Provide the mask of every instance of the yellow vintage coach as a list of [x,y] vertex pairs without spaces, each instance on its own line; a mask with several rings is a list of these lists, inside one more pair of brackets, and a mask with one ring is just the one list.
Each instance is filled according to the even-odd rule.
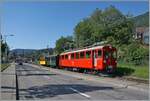
[[46,62],[45,57],[40,57],[39,64],[42,65],[46,65]]

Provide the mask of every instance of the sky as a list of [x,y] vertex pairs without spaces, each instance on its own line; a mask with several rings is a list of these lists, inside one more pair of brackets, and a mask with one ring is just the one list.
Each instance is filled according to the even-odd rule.
[[111,1],[113,2],[95,1],[84,1],[86,2],[80,1],[60,2],[56,2],[52,1],[46,2],[39,1],[41,2],[35,2],[31,1],[33,2],[4,2],[0,5],[2,13],[1,14],[1,31],[2,35],[8,35],[12,34],[15,36],[7,36],[6,40],[11,50],[12,49],[20,48],[23,49],[40,49],[48,47],[46,46],[54,48],[56,40],[57,40],[62,36],[64,36],[73,35],[74,29],[78,22],[87,17],[91,15],[93,11],[97,8],[103,10],[111,5],[113,5],[118,9],[125,15],[129,12],[134,16],[136,16],[144,13],[148,11],[149,9],[148,1],[127,1],[119,2]]

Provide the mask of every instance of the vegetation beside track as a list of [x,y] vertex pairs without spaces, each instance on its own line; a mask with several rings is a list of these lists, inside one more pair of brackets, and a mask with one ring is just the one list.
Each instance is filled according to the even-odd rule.
[[1,65],[1,72],[5,70],[6,68],[10,66],[10,63],[4,63],[2,64]]
[[136,65],[124,63],[120,63],[119,62],[118,67],[115,73],[116,76],[129,76],[138,78],[143,79],[149,79],[149,66],[147,65]]

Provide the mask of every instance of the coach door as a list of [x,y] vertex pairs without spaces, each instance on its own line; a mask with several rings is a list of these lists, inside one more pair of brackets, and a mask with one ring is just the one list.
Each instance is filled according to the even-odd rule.
[[93,50],[93,56],[94,68],[98,67],[97,66],[97,60],[96,55],[97,51],[95,50]]

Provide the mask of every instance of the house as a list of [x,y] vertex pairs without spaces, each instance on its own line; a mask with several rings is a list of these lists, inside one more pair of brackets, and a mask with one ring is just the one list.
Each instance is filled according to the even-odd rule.
[[141,43],[149,45],[149,27],[137,27],[136,30],[134,37],[136,39],[141,41]]

